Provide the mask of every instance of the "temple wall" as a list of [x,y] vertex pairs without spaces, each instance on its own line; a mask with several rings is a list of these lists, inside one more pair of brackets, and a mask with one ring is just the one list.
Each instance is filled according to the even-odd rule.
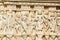
[[[60,40],[60,11],[59,7],[60,9],[60,4],[53,4],[55,3],[49,4],[50,3],[47,4],[43,3],[45,4],[41,3],[35,3],[37,4],[31,3],[20,3],[19,4],[17,3],[18,4],[14,3],[7,2],[9,3],[3,3],[5,4],[0,3],[0,40]],[[54,6],[55,5],[57,6]]]

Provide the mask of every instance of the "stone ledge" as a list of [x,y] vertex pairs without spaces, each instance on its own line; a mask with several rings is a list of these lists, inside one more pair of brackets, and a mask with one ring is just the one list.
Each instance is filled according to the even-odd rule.
[[31,3],[36,2],[38,3],[43,2],[49,2],[47,3],[51,2],[54,3],[52,2],[57,3],[59,3],[60,1],[60,0],[0,0],[0,2],[33,2]]

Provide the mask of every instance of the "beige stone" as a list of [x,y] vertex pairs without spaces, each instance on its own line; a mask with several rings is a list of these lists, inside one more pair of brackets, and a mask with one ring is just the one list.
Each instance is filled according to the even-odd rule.
[[[57,10],[57,7],[55,7],[60,5],[60,4],[48,3],[49,4],[45,3],[29,3],[15,2],[4,2],[4,5],[3,3],[1,4],[0,5],[0,35],[2,35],[1,38],[3,40],[11,40],[9,39],[14,40],[36,40],[34,39],[39,40],[54,40],[52,39],[56,40],[60,40],[60,39],[56,37],[54,36],[58,36],[59,38],[60,32],[59,34],[60,30],[60,15],[59,17],[60,13],[60,10]],[[46,9],[45,7],[47,7],[48,6],[50,7]],[[5,35],[7,36],[4,36]]]

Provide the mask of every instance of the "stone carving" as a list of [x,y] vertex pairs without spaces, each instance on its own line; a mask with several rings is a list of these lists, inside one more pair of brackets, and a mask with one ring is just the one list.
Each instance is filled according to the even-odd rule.
[[[5,9],[4,5],[0,6],[1,7],[1,10],[0,10],[0,40],[60,40],[60,33],[59,33],[60,32],[60,16],[59,15],[60,13],[59,13],[60,11],[56,10],[56,7],[53,8],[53,7],[51,7],[47,9],[44,9],[44,6],[41,5],[20,5],[19,8],[16,7],[16,4],[15,5],[11,5],[11,4],[8,5],[7,6]],[[32,6],[34,6],[33,8]],[[52,8],[52,11],[51,11]],[[21,7],[20,7],[21,6]],[[2,7],[3,7],[3,8]],[[32,8],[31,7],[32,7]],[[3,8],[4,8],[4,9]]]

